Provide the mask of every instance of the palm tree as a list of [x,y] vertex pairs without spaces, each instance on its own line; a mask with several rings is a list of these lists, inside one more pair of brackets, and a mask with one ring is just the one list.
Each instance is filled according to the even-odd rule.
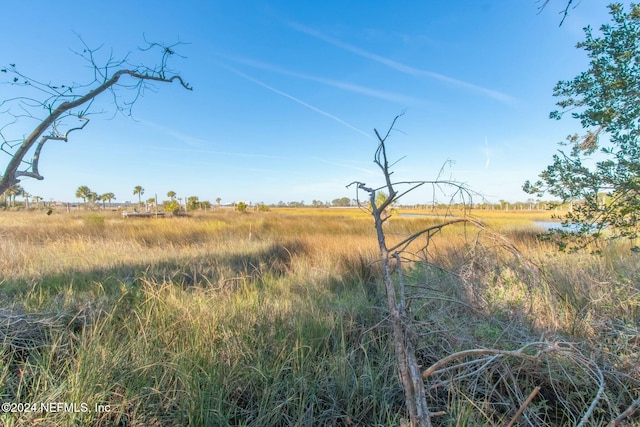
[[88,200],[93,208],[94,203],[99,200],[99,195],[95,192],[91,191],[87,197]]
[[109,192],[100,196],[100,198],[103,202],[103,209],[104,207],[104,202],[107,201],[109,202],[109,208],[111,208],[111,201],[116,198],[114,194],[115,193]]
[[6,190],[4,194],[5,194],[9,201],[9,205],[12,207],[15,206],[15,200],[16,196],[21,195],[24,191],[24,190],[20,185],[16,184],[13,185]]
[[188,210],[192,210],[192,211],[197,209],[199,200],[198,196],[189,196],[185,202],[185,208],[188,212]]
[[86,206],[87,198],[89,198],[92,192],[88,186],[82,186],[78,187],[75,194],[76,198],[81,198],[83,199],[83,203],[86,209]]
[[175,200],[176,194],[177,193],[173,191],[169,191],[167,194],[167,197],[169,197],[171,201]]
[[215,200],[217,204],[218,207],[220,207],[220,204],[222,199],[219,197],[218,196]]
[[140,187],[139,185],[134,188],[133,195],[138,195],[139,199],[139,205],[143,204],[142,203],[141,201],[141,197],[144,193],[144,190],[141,185]]
[[146,208],[147,212],[149,212],[151,207],[155,207],[155,197],[151,197],[146,200]]

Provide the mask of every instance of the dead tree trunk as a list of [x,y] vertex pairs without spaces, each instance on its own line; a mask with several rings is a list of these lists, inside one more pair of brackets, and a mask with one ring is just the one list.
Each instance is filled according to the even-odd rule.
[[[412,331],[412,322],[409,316],[404,290],[404,279],[401,253],[420,236],[427,236],[427,240],[432,234],[449,225],[462,222],[475,222],[464,218],[456,218],[424,229],[398,242],[391,246],[387,246],[383,225],[391,216],[386,214],[388,208],[406,194],[426,184],[436,187],[445,186],[453,187],[463,200],[471,195],[465,185],[454,181],[437,179],[432,181],[392,181],[391,176],[393,172],[387,158],[385,142],[400,115],[396,116],[384,138],[375,130],[379,144],[374,156],[374,163],[381,169],[386,183],[378,188],[370,187],[361,182],[354,182],[347,187],[356,184],[358,189],[367,192],[371,211],[374,221],[377,237],[390,322],[393,330],[393,344],[401,383],[404,391],[406,407],[412,427],[430,427],[432,414],[427,403],[424,378],[416,358],[414,341],[417,335]],[[392,258],[395,258],[395,265],[400,291],[399,299],[392,271]],[[388,194],[387,198],[376,197],[381,190]],[[397,192],[396,187],[403,189]]]
[[[411,338],[410,326],[407,320],[407,313],[404,298],[398,303],[396,291],[391,272],[390,255],[385,240],[383,229],[383,220],[380,211],[374,211],[374,218],[383,269],[383,280],[385,288],[390,319],[393,331],[394,347],[400,377],[404,390],[406,407],[413,427],[424,427],[431,426],[429,409],[426,402],[426,396],[420,368],[415,355],[415,348]],[[401,269],[400,257],[397,257],[397,268]],[[375,192],[371,192],[371,198],[375,199]]]
[[[412,427],[431,427],[430,412],[426,402],[425,388],[420,368],[415,355],[415,347],[411,340],[410,326],[407,320],[407,313],[404,298],[398,303],[397,295],[392,276],[390,261],[390,254],[386,244],[383,226],[386,219],[382,215],[386,203],[392,201],[396,194],[392,189],[388,198],[380,207],[376,206],[376,191],[360,184],[360,188],[368,192],[371,204],[378,241],[382,265],[383,277],[391,326],[392,325],[394,350],[398,367],[399,375],[404,391],[406,407],[409,415]],[[396,268],[401,268],[400,263]]]
[[[391,255],[386,243],[383,225],[389,218],[384,212],[399,196],[395,190],[392,181],[386,154],[385,141],[399,116],[394,119],[387,135],[383,138],[375,131],[379,141],[379,145],[375,155],[374,161],[381,169],[384,175],[386,184],[383,188],[388,191],[388,197],[381,201],[376,200],[377,189],[366,187],[365,183],[358,183],[358,188],[368,193],[378,241],[383,273],[383,280],[385,288],[390,321],[393,332],[393,343],[400,379],[403,387],[405,398],[405,403],[412,427],[431,427],[430,412],[426,400],[425,388],[421,371],[416,359],[412,335],[407,317],[407,312],[403,294],[400,302],[398,300],[391,269]],[[401,269],[400,256],[396,258],[398,263],[397,268]],[[416,184],[421,185],[425,182]]]

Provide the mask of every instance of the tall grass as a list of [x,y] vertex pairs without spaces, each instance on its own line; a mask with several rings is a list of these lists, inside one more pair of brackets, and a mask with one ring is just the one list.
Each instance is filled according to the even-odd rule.
[[[3,425],[103,425],[374,426],[399,425],[404,415],[402,390],[397,380],[377,268],[375,231],[370,217],[356,209],[320,211],[216,212],[184,218],[124,220],[108,213],[72,214],[0,213],[0,297],[5,301],[0,310],[0,401],[5,402],[50,402],[87,403],[89,412],[0,413]],[[610,246],[603,256],[558,254],[523,226],[503,227],[521,254],[503,253],[496,244],[475,245],[478,230],[457,226],[446,229],[429,245],[428,262],[408,270],[419,355],[425,367],[452,352],[476,347],[514,349],[543,335],[547,339],[574,340],[614,367],[607,378],[620,395],[612,405],[623,409],[640,390],[637,370],[640,260],[624,246]],[[493,379],[475,377],[475,385],[442,377],[430,386],[430,406],[446,414],[433,420],[443,425],[502,423],[513,413],[482,395]],[[572,404],[547,377],[550,370],[559,382],[567,367],[554,359],[545,374],[526,365],[508,365],[523,387],[545,379],[545,388],[529,410],[528,419],[548,424],[571,420],[572,408],[579,406],[579,386]],[[437,218],[392,218],[386,226],[390,242],[438,222]],[[588,375],[574,377],[576,385],[592,384]],[[513,220],[493,217],[496,226]],[[598,419],[608,419],[605,408]],[[109,410],[94,411],[97,404]]]

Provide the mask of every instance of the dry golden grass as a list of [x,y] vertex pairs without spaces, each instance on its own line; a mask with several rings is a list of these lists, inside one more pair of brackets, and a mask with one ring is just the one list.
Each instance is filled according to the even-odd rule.
[[[0,332],[12,338],[3,342],[0,364],[1,401],[82,401],[111,404],[118,409],[106,414],[51,414],[42,421],[38,416],[5,414],[0,421],[6,425],[274,425],[398,425],[402,416],[402,391],[396,380],[377,263],[377,244],[372,218],[359,209],[283,209],[243,214],[231,211],[199,213],[185,218],[123,219],[111,211],[45,215],[41,212],[0,212],[0,296],[5,302],[0,313]],[[589,391],[599,387],[598,368],[606,383],[592,420],[602,424],[629,406],[640,392],[640,279],[640,259],[625,242],[608,245],[602,255],[558,253],[550,243],[538,241],[532,220],[549,220],[550,212],[471,211],[475,218],[504,233],[506,240],[471,225],[458,224],[444,229],[431,240],[418,239],[405,256],[414,260],[427,255],[426,261],[405,266],[420,360],[425,367],[457,351],[481,348],[515,350],[532,341],[570,343],[574,347],[541,357],[536,365],[516,358],[487,359],[484,370],[470,360],[437,373],[427,384],[431,408],[445,411],[442,425],[505,424],[514,414],[520,401],[536,386],[543,386],[524,414],[534,425],[575,424],[594,397]],[[419,230],[442,222],[443,218],[394,216],[385,226],[389,245]],[[45,345],[21,351],[16,345],[27,332]]]

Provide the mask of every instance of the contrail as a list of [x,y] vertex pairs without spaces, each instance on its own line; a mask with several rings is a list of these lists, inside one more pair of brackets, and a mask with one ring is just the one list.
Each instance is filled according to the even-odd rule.
[[490,164],[489,150],[487,137],[485,137],[485,152],[486,158],[485,169],[488,169]]
[[487,95],[504,103],[510,104],[516,101],[514,97],[500,92],[457,79],[438,73],[426,70],[418,69],[364,50],[346,43],[321,33],[306,26],[295,22],[289,22],[288,25],[298,31],[316,38],[355,54],[377,62],[395,70],[409,75],[429,77],[455,85],[467,88]]
[[339,88],[348,91],[384,100],[401,104],[424,104],[429,102],[421,99],[397,93],[379,90],[351,83],[295,72],[267,63],[248,58],[238,57],[234,56],[220,55],[223,58],[255,68],[261,69],[288,76],[317,82],[325,85]]
[[140,121],[150,127],[154,128],[167,134],[181,141],[187,145],[194,147],[201,147],[205,144],[209,144],[209,141],[191,136],[174,130],[157,123],[149,121],[143,119]]
[[227,65],[221,64],[220,65],[237,75],[245,79],[253,82],[275,93],[285,97],[306,107],[337,122],[371,139],[371,135],[359,129],[336,116],[321,109],[307,103],[293,96],[271,86],[246,74],[239,71]]
[[149,147],[156,151],[186,152],[206,154],[224,155],[231,156],[235,156],[251,158],[264,158],[282,160],[292,160],[288,157],[266,154],[262,154],[239,152],[232,152],[215,150],[203,149],[176,148],[172,147]]
[[334,166],[351,169],[354,170],[372,175],[377,175],[378,173],[365,168],[360,167],[351,165],[345,163],[341,163],[328,160],[316,157],[312,157],[313,160],[318,161]]

